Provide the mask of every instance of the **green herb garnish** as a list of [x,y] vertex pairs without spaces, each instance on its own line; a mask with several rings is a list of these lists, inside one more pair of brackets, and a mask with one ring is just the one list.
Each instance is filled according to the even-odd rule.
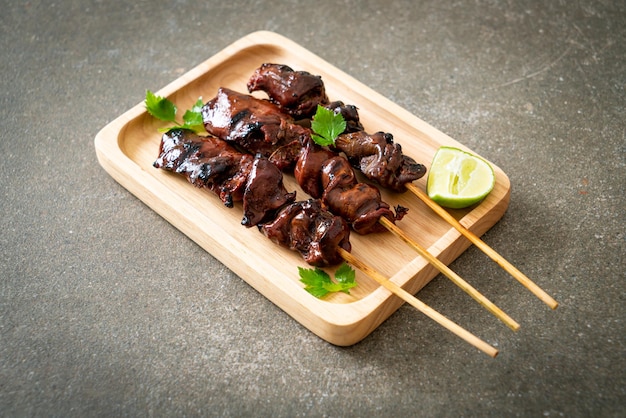
[[203,105],[201,97],[196,101],[191,109],[187,110],[183,116],[183,124],[176,121],[177,108],[175,104],[165,97],[157,96],[149,90],[146,91],[145,106],[148,113],[157,119],[167,122],[172,122],[174,126],[159,129],[160,132],[166,132],[175,129],[187,129],[197,133],[203,133],[205,130],[202,119],[201,109]]
[[330,276],[324,271],[319,268],[309,269],[298,267],[300,277],[300,281],[306,285],[305,290],[317,298],[321,298],[330,293],[339,292],[350,294],[349,289],[358,285],[355,281],[355,272],[347,263],[342,263],[335,272],[335,278],[336,282],[332,281]]
[[341,113],[336,113],[332,110],[323,107],[318,105],[316,112],[312,120],[311,126],[314,133],[311,136],[315,143],[322,146],[334,145],[336,139],[346,128],[346,123]]

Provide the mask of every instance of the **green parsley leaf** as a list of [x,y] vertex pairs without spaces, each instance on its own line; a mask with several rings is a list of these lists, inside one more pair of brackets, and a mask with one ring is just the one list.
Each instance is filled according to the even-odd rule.
[[[345,286],[351,286],[347,288],[356,286],[355,278],[356,274],[355,270],[351,268],[348,264],[342,263],[336,271],[335,274],[335,278],[337,281]],[[345,292],[348,293],[350,292]]]
[[202,131],[205,129],[204,126],[201,111],[203,105],[202,98],[199,98],[191,109],[186,111],[183,117],[183,128],[192,130],[197,133]]
[[157,96],[149,90],[147,90],[145,102],[145,106],[149,114],[156,118],[160,120],[171,122],[175,122],[175,117],[177,110],[176,106],[168,99],[160,96]]
[[322,270],[318,268],[312,269],[307,269],[300,267],[298,267],[300,277],[300,281],[305,284],[305,290],[314,296],[318,298],[322,298],[329,293],[324,286],[325,284],[332,283],[330,277],[327,273]]
[[311,136],[316,143],[323,146],[334,145],[336,138],[346,129],[346,123],[343,117],[340,113],[336,114],[333,110],[327,109],[322,106],[318,105],[316,112],[311,123],[311,126],[314,133]]
[[206,132],[203,122],[201,111],[203,104],[201,97],[196,101],[191,109],[187,110],[183,116],[183,124],[177,123],[176,118],[177,108],[175,104],[168,99],[160,96],[157,96],[149,90],[146,91],[145,106],[148,113],[157,119],[164,121],[173,123],[174,126],[167,127],[158,129],[159,132],[164,133],[174,129],[187,129],[199,134]]
[[355,281],[355,271],[345,263],[341,263],[343,264],[336,270],[335,275],[336,282],[332,281],[330,276],[324,271],[319,268],[309,269],[298,267],[301,282],[305,284],[305,290],[317,298],[321,298],[330,293],[339,292],[343,292],[349,294],[349,290],[357,285]]

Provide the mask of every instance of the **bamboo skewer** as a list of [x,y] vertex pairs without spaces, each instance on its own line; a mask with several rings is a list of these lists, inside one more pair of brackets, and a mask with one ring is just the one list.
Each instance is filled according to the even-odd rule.
[[419,300],[396,284],[390,281],[380,273],[363,262],[344,249],[339,248],[339,252],[346,262],[350,263],[376,281],[388,290],[423,313],[448,330],[493,358],[497,356],[498,350],[493,347],[430,307]]
[[479,237],[459,223],[453,216],[431,199],[427,194],[412,183],[407,183],[406,187],[415,195],[471,242],[481,250],[531,292],[552,309],[558,308],[558,302],[549,295],[525,275],[484,242]]
[[520,325],[458,275],[414,240],[408,236],[392,222],[382,216],[379,221],[392,233],[400,238],[414,249],[423,257],[443,274],[485,308],[493,314],[510,328],[515,331],[519,329]]

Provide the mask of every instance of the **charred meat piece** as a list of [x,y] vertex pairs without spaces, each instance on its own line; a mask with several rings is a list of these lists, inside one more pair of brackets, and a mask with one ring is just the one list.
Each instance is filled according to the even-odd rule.
[[252,155],[241,153],[223,141],[211,136],[202,137],[188,130],[171,130],[162,136],[158,157],[153,166],[184,175],[190,183],[199,188],[206,188],[216,193],[227,207],[233,207],[233,202],[242,200],[245,188],[254,159]]
[[[227,143],[213,136],[204,137],[187,130],[172,130],[162,136],[158,157],[154,163],[154,167],[163,169],[184,175],[190,183],[197,187],[210,190],[219,196],[220,200],[228,207],[233,207],[235,201],[243,201],[245,216],[241,223],[249,227],[266,220],[273,215],[277,208],[295,200],[295,193],[288,193],[282,184],[282,174],[279,169],[262,158],[239,152]],[[265,199],[258,199],[261,195]]]
[[294,165],[304,140],[310,136],[310,130],[295,123],[292,117],[282,112],[279,107],[266,100],[263,100],[225,88],[219,88],[216,97],[205,104],[202,109],[203,122],[207,132],[229,142],[234,143],[253,154],[259,153],[268,158],[281,169],[290,168]]
[[338,215],[345,219],[357,233],[362,234],[385,231],[385,228],[378,221],[383,216],[394,222],[401,219],[408,209],[397,207],[395,216],[387,203],[383,202],[379,189],[374,186],[363,183],[359,183],[354,170],[347,159],[309,140],[305,145],[295,167],[294,174],[297,182],[304,191],[315,198],[320,198],[325,206],[334,214]]
[[334,111],[335,114],[341,114],[344,119],[346,123],[346,128],[343,133],[349,133],[354,132],[363,131],[363,126],[360,121],[357,107],[353,105],[346,105],[340,101],[335,101],[328,104],[324,105],[324,107],[330,110]]
[[406,212],[405,207],[394,214],[389,205],[382,200],[379,189],[371,185],[357,182],[354,171],[346,158],[339,156],[335,156],[323,163],[321,174],[321,183],[324,190],[322,200],[331,212],[344,218],[358,234],[366,234],[385,231],[385,227],[378,222],[381,217],[385,217],[393,222],[402,218]]
[[424,165],[418,163],[410,157],[403,155],[401,145],[393,142],[393,136],[388,133],[380,132],[370,135],[363,131],[341,134],[335,142],[335,147],[346,155],[353,166],[358,169],[369,179],[378,183],[382,186],[401,193],[406,190],[405,184],[420,178],[427,172]]
[[312,139],[309,138],[301,152],[294,169],[294,176],[297,182],[304,192],[308,193],[312,198],[321,198],[324,191],[322,184],[322,178],[321,174],[324,163],[334,157],[335,153],[314,143]]
[[305,71],[295,71],[287,65],[264,63],[253,74],[247,84],[249,92],[264,91],[269,97],[270,101],[278,105],[284,111],[298,119],[310,117],[315,113],[317,106],[328,103],[328,98],[326,94],[324,85],[320,76],[313,75]]
[[350,229],[345,220],[324,210],[319,200],[309,199],[311,200],[295,202],[281,209],[274,220],[259,227],[262,233],[275,243],[300,253],[308,264],[321,267],[340,264],[344,260],[338,252],[338,247],[351,252],[351,245],[349,239]]
[[288,193],[283,184],[283,176],[281,171],[272,163],[267,158],[257,155],[252,166],[246,185],[243,196],[243,207],[244,217],[242,221],[243,225],[249,227],[273,219],[276,211],[286,204],[295,201],[296,192]]

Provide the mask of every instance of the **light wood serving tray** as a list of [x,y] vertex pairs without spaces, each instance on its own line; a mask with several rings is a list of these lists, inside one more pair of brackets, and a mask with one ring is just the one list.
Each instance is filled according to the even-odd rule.
[[[102,129],[94,140],[99,162],[113,178],[274,303],[314,333],[331,343],[342,346],[352,345],[365,337],[401,306],[402,301],[362,273],[357,271],[358,286],[348,295],[341,293],[319,300],[307,293],[299,282],[297,266],[308,267],[298,254],[274,245],[255,228],[241,227],[242,209],[240,204],[229,210],[212,193],[193,187],[181,176],[154,168],[152,164],[158,155],[161,134],[156,130],[164,125],[148,115],[142,101]],[[396,142],[401,144],[405,153],[428,167],[436,150],[443,145],[467,148],[307,50],[278,34],[263,31],[253,33],[237,41],[157,92],[177,104],[181,115],[201,96],[205,102],[211,99],[221,85],[245,93],[247,81],[255,69],[265,62],[281,63],[322,76],[330,100],[340,100],[358,107],[363,125],[368,132],[383,131],[392,133]],[[410,293],[415,294],[439,273],[398,238],[389,233],[362,236],[352,233],[351,238],[354,255],[368,263]],[[411,193],[399,194],[383,191],[384,200],[393,206],[398,204],[410,208],[408,215],[397,225],[446,264],[451,263],[471,244]],[[492,164],[496,174],[496,187],[483,202],[469,209],[453,211],[454,216],[466,227],[480,236],[502,217],[508,205],[510,193],[510,181],[501,169]],[[297,199],[307,198],[291,175],[285,175],[285,184],[289,191],[297,190]],[[425,177],[415,182],[420,188],[425,188]]]

